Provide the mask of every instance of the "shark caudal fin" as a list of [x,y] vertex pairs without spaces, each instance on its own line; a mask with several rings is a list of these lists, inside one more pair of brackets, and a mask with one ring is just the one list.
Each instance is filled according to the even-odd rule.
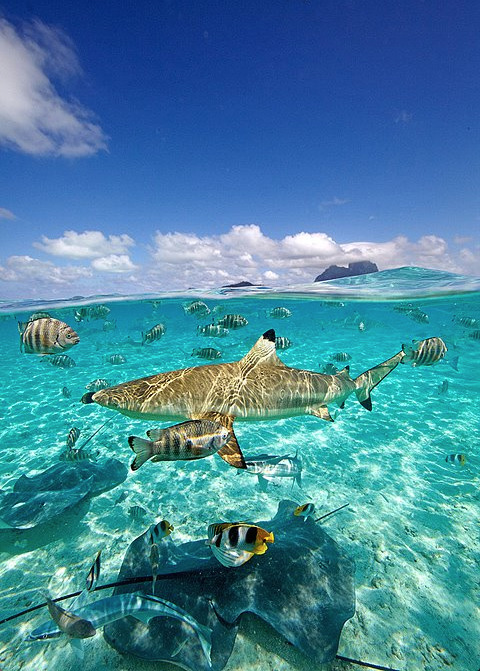
[[191,419],[208,419],[219,423],[229,431],[230,437],[228,441],[217,453],[220,457],[230,465],[240,469],[246,469],[246,463],[233,429],[234,416],[213,412],[208,412],[200,415],[196,415]]
[[399,364],[405,355],[405,352],[402,350],[389,359],[378,365],[366,371],[360,375],[354,380],[356,385],[356,396],[362,406],[368,410],[372,410],[372,404],[370,395],[372,390]]

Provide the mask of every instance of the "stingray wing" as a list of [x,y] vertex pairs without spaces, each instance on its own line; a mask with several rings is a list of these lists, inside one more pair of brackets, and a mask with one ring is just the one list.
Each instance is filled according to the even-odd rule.
[[229,464],[237,468],[246,469],[246,465],[245,460],[233,430],[233,423],[235,418],[231,415],[227,415],[214,412],[209,412],[193,416],[190,419],[205,419],[217,422],[226,428],[229,432],[231,436],[225,446],[218,450],[217,454]]

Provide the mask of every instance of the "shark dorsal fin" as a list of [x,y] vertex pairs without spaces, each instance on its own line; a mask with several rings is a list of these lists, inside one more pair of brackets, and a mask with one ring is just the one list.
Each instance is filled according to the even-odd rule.
[[255,366],[260,364],[275,365],[284,365],[278,357],[276,353],[275,340],[275,332],[273,329],[269,329],[259,338],[251,349],[240,361],[241,364],[247,364],[250,366]]

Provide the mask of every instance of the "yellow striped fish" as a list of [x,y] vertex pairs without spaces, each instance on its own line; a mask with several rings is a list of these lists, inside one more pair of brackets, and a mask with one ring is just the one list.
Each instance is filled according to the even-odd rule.
[[236,523],[222,523],[209,525],[208,530],[208,539],[205,543],[210,546],[213,553],[220,563],[227,567],[236,567],[241,565],[253,557],[254,554],[259,555],[264,554],[268,548],[267,543],[274,543],[274,534],[265,530],[258,526],[240,522]]
[[294,516],[304,517],[305,519],[310,516],[313,516],[315,512],[315,505],[312,503],[306,503],[295,508],[294,513],[293,511]]

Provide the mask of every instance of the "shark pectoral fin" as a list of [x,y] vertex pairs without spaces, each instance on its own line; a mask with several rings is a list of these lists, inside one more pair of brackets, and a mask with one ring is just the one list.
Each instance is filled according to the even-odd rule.
[[310,409],[310,414],[311,414],[324,420],[332,422],[334,421],[329,412],[327,406],[323,405],[316,407]]
[[209,412],[199,415],[192,416],[191,419],[206,419],[220,423],[223,426],[228,430],[231,436],[225,446],[218,450],[217,454],[225,461],[229,464],[237,468],[246,469],[246,465],[245,460],[236,438],[233,428],[233,423],[235,418],[231,415],[227,415],[214,412]]
[[84,649],[83,640],[81,639],[75,638],[71,638],[70,637],[69,642],[77,659],[82,662],[84,659]]

